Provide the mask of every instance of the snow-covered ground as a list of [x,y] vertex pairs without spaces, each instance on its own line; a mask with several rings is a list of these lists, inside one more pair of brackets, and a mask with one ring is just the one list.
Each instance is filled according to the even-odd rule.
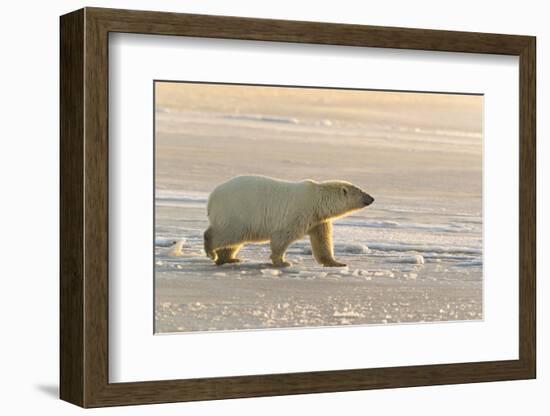
[[[157,84],[156,139],[155,319],[157,332],[224,330],[445,321],[482,319],[481,105],[477,96],[471,102],[460,96],[427,96],[380,93],[322,95],[313,91],[305,98],[297,91],[248,88],[244,93],[233,87],[194,86],[185,84],[165,84],[160,89]],[[270,266],[268,244],[246,246],[238,253],[243,263],[217,266],[204,255],[202,234],[208,226],[205,203],[212,188],[236,174],[265,174],[285,179],[340,179],[352,181],[377,199],[372,206],[334,222],[335,257],[348,265],[344,268],[324,268],[314,261],[307,238],[290,246],[286,257],[294,266],[282,269]]]

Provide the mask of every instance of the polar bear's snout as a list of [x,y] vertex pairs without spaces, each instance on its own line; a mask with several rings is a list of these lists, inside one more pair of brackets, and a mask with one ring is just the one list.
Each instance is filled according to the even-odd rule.
[[374,198],[368,194],[367,193],[363,193],[363,202],[365,206],[369,206],[370,205],[374,202]]

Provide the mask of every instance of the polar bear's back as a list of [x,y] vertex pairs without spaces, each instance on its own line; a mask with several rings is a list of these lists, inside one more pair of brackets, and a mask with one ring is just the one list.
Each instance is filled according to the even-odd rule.
[[278,228],[289,217],[295,216],[302,203],[307,197],[308,189],[307,182],[292,182],[261,176],[237,176],[215,188],[208,199],[208,215],[211,226],[225,227],[230,226],[253,230],[259,234],[256,238],[266,238],[273,230]]

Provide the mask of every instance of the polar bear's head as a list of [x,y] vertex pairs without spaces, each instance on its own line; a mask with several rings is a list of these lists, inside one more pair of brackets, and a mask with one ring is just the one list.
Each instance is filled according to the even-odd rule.
[[318,184],[319,193],[321,197],[319,211],[323,217],[327,219],[332,218],[337,218],[370,205],[374,202],[374,198],[370,195],[360,188],[346,181],[326,181]]

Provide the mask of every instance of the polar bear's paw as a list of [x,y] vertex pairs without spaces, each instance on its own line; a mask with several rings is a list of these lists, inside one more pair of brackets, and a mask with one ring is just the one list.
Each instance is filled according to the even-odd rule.
[[217,258],[215,262],[217,266],[218,265],[228,264],[235,263],[240,263],[241,261],[240,259],[234,258],[226,259],[219,257],[221,258]]
[[282,260],[278,261],[273,261],[273,265],[276,267],[282,267],[280,268],[288,267],[292,266],[292,263],[288,261]]

